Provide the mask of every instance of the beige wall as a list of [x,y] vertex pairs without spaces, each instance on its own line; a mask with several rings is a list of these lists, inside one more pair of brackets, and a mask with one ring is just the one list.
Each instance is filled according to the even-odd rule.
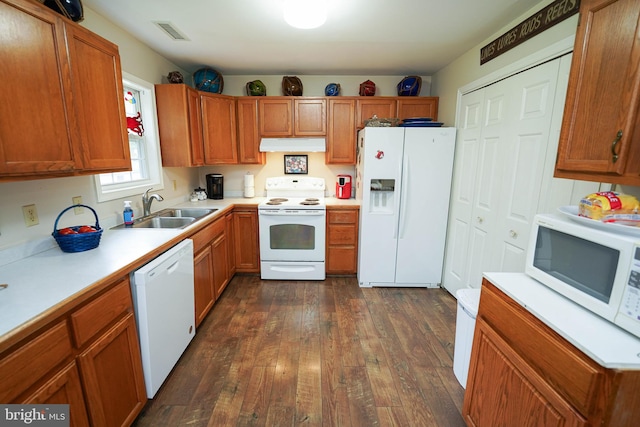
[[491,36],[479,43],[473,48],[434,75],[431,80],[431,95],[440,97],[439,104],[439,120],[449,123],[454,124],[456,116],[456,105],[458,90],[462,87],[493,73],[517,61],[575,34],[578,18],[577,14],[554,26],[540,34],[481,66],[480,61],[480,49],[533,14],[552,2],[554,0],[544,0],[517,19],[497,31]]

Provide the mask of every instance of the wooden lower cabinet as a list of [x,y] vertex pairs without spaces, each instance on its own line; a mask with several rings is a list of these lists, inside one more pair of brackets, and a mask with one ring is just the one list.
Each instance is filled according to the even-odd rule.
[[234,214],[235,250],[235,256],[236,272],[249,273],[260,273],[259,243],[258,214],[257,207],[234,207]]
[[468,426],[480,427],[507,426],[608,426],[614,427],[636,426],[640,410],[637,404],[640,398],[640,372],[603,368],[490,283],[484,278],[477,319],[463,409],[463,416]]
[[87,404],[91,425],[95,427],[127,426],[131,425],[146,403],[147,399],[142,370],[139,368],[140,358],[138,339],[134,314],[130,313],[91,345],[79,357],[79,363],[87,398]]
[[69,404],[69,425],[72,427],[80,427],[89,426],[88,416],[77,366],[75,360],[61,370],[42,386],[32,395],[22,401],[23,404]]
[[358,228],[359,208],[351,206],[347,207],[343,207],[327,206],[326,249],[326,274],[355,274],[357,270],[358,234]]
[[226,216],[222,216],[195,233],[190,237],[194,243],[194,286],[196,327],[200,325],[219,297],[231,278],[229,259],[229,241],[227,234],[228,220]]
[[70,404],[70,426],[99,426],[110,427],[131,425],[147,401],[137,331],[128,275],[109,286],[95,298],[61,315],[39,331],[25,338],[18,344],[0,354],[0,402],[27,404]]
[[195,325],[198,327],[215,303],[215,292],[213,286],[213,270],[212,251],[209,244],[194,255],[194,287],[195,309]]

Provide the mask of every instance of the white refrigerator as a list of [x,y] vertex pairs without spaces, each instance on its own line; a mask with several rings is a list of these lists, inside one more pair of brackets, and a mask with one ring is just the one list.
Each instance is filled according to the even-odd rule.
[[456,129],[440,127],[367,127],[358,133],[356,176],[356,197],[360,202],[358,278],[361,287],[383,286],[404,287],[438,287],[441,283],[452,176]]

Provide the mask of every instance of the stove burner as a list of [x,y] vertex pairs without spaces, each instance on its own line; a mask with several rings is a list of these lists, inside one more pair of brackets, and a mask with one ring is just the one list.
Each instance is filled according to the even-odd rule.
[[283,202],[273,201],[268,201],[264,204],[269,205],[281,205],[282,203]]
[[308,199],[307,200],[301,201],[300,204],[303,205],[319,205],[319,201],[315,201]]
[[288,199],[286,198],[272,198],[268,201],[271,202],[280,203],[288,201]]
[[317,198],[307,198],[303,201],[308,202],[319,202],[319,199]]

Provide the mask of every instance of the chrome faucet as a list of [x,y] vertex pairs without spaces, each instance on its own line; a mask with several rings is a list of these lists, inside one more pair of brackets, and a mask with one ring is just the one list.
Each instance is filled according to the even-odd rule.
[[151,204],[154,199],[160,202],[164,200],[162,196],[156,193],[150,195],[148,194],[152,189],[153,188],[148,188],[142,196],[143,213],[143,217],[144,216],[150,215]]

